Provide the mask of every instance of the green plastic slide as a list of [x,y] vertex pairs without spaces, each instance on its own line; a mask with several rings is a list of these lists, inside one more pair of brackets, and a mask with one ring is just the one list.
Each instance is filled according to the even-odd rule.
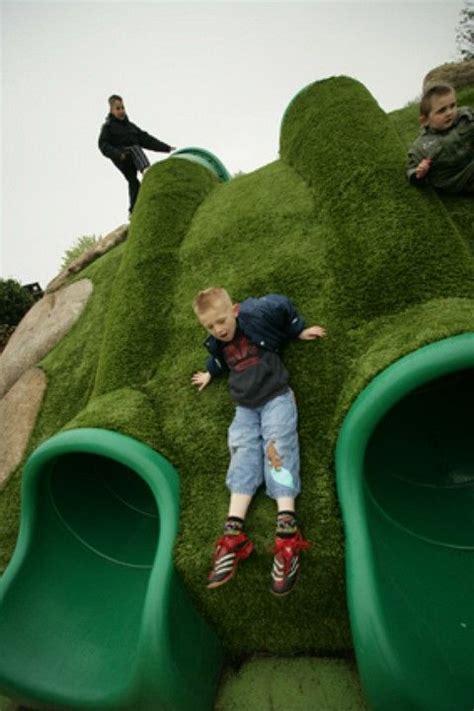
[[378,375],[356,399],[341,429],[337,449],[337,486],[345,523],[347,587],[352,630],[360,675],[371,708],[377,711],[471,711],[474,707],[474,441],[473,430],[474,374],[474,334],[464,334],[433,343],[406,356]]
[[209,170],[222,182],[228,182],[231,177],[223,163],[211,152],[206,149],[198,147],[187,147],[185,148],[174,151],[171,157],[185,159],[203,166]]
[[36,708],[151,711],[158,709],[172,710],[211,709],[221,668],[222,652],[219,640],[194,607],[173,565],[173,549],[179,521],[179,479],[173,467],[158,453],[134,439],[112,431],[85,428],[61,432],[44,443],[30,456],[23,474],[22,507],[20,533],[14,555],[0,583],[0,691],[4,694]]

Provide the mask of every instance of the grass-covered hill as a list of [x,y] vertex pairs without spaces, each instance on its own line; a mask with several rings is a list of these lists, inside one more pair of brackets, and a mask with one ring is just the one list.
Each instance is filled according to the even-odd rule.
[[[62,428],[102,427],[126,433],[156,448],[176,466],[181,479],[182,514],[174,561],[202,614],[214,625],[230,652],[237,657],[255,651],[274,653],[344,653],[351,648],[344,584],[344,540],[334,481],[334,447],[345,413],[362,388],[380,371],[405,354],[435,340],[474,329],[473,198],[441,198],[432,191],[409,187],[404,174],[406,147],[417,132],[416,108],[408,107],[387,117],[364,87],[352,79],[341,77],[318,82],[300,92],[287,109],[281,126],[280,159],[248,175],[220,184],[204,166],[171,158],[152,167],[144,179],[127,241],[79,274],[91,278],[95,287],[84,313],[72,330],[40,364],[48,376],[48,389],[28,451]],[[309,323],[324,324],[328,338],[318,343],[291,342],[284,353],[299,406],[303,493],[298,501],[299,521],[313,547],[304,555],[302,576],[293,595],[277,600],[268,592],[272,556],[265,549],[274,541],[274,504],[261,493],[249,513],[247,529],[257,548],[230,584],[210,592],[205,586],[214,539],[219,536],[229,503],[224,481],[228,458],[225,434],[233,412],[225,382],[214,382],[200,394],[190,385],[191,374],[204,366],[204,332],[194,318],[190,303],[196,291],[211,285],[225,285],[236,300],[278,291],[291,297]],[[0,495],[0,518],[2,522],[3,564],[8,560],[17,533],[20,471]],[[460,100],[473,104],[473,91],[464,91]]]

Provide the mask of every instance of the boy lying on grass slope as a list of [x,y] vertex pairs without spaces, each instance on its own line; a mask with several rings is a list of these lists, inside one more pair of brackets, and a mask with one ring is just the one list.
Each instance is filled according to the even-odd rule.
[[453,193],[474,193],[474,118],[472,110],[468,107],[457,107],[456,92],[450,84],[440,84],[431,85],[424,93],[420,103],[420,123],[422,127],[419,135],[409,150],[407,176],[412,185],[426,183],[438,189]]
[[210,288],[198,293],[192,304],[197,318],[210,334],[205,343],[210,354],[207,363],[207,370],[195,373],[191,381],[201,392],[213,378],[228,371],[230,394],[237,408],[228,433],[228,442],[231,455],[226,481],[231,494],[229,510],[222,537],[216,541],[213,566],[208,578],[208,588],[216,588],[234,577],[239,560],[249,557],[254,546],[243,530],[244,521],[251,499],[260,485],[265,483],[267,495],[276,500],[278,509],[271,587],[271,593],[284,596],[294,588],[299,572],[299,552],[309,546],[298,530],[295,514],[295,498],[300,493],[299,448],[297,430],[297,410],[294,395],[288,384],[289,376],[278,354],[279,347],[288,339],[313,340],[325,336],[325,329],[319,326],[304,327],[304,322],[289,299],[281,295],[271,294],[258,299],[248,298],[240,304],[234,304],[226,290],[221,288]]

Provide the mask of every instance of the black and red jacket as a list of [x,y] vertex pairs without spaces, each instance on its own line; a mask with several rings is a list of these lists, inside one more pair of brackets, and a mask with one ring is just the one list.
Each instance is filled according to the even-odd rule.
[[[270,294],[260,298],[250,297],[241,303],[238,318],[238,326],[251,342],[260,347],[275,352],[287,341],[298,337],[304,327],[304,321],[289,298],[278,294]],[[221,349],[227,344],[210,335],[204,343],[210,355],[206,363],[207,370],[214,378],[228,371]]]

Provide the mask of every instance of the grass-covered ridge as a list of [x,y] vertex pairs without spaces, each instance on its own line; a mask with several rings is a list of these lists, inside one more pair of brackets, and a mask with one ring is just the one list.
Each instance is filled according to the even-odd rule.
[[[385,115],[362,85],[343,77],[315,83],[296,96],[282,122],[281,159],[248,175],[220,185],[206,169],[183,160],[165,160],[146,173],[127,242],[80,274],[93,279],[95,287],[86,311],[70,333],[42,363],[48,375],[48,389],[30,448],[65,426],[101,426],[127,433],[159,450],[174,463],[181,477],[182,515],[175,561],[198,606],[236,656],[258,651],[277,653],[344,653],[351,645],[345,601],[342,527],[335,493],[333,457],[338,430],[352,401],[375,374],[406,353],[435,340],[474,329],[474,272],[471,254],[474,209],[472,201],[463,201],[464,219],[456,222],[436,193],[409,187],[405,179],[405,146],[396,127],[396,117]],[[291,342],[284,354],[299,405],[303,492],[297,504],[304,535],[314,543],[303,559],[303,573],[295,593],[281,601],[268,593],[271,559],[265,548],[273,541],[275,507],[262,493],[250,511],[247,528],[257,547],[231,584],[210,592],[205,587],[213,541],[220,533],[229,500],[224,481],[228,458],[225,434],[233,413],[225,381],[213,383],[200,394],[190,386],[191,372],[204,366],[204,332],[194,318],[190,303],[196,291],[212,284],[226,286],[236,300],[275,291],[291,296],[309,323],[321,323],[329,330],[327,340],[316,343]],[[8,513],[9,543],[15,533],[18,476],[0,497],[0,507]]]

